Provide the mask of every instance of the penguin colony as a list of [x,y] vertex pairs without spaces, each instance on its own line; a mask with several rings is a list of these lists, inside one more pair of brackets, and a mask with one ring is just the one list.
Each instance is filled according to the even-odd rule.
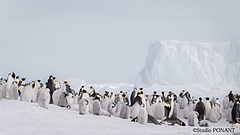
[[[49,108],[49,104],[53,104],[61,107],[65,107],[69,109],[74,109],[78,110],[80,115],[102,115],[110,117],[112,116],[131,120],[131,122],[137,122],[140,124],[144,124],[151,123],[157,125],[165,124],[170,125],[174,125],[187,126],[181,119],[188,119],[187,124],[189,126],[209,126],[209,123],[217,123],[223,116],[223,110],[225,110],[227,122],[234,124],[239,124],[240,120],[240,94],[233,94],[231,90],[229,94],[224,97],[222,107],[220,104],[219,99],[214,97],[210,100],[209,96],[203,99],[201,96],[198,100],[193,98],[188,91],[182,90],[178,96],[174,92],[170,91],[167,95],[163,91],[160,95],[155,91],[150,95],[146,95],[143,88],[134,88],[129,97],[127,92],[119,91],[121,92],[115,94],[112,92],[105,91],[105,93],[97,93],[92,85],[87,91],[83,85],[77,94],[70,86],[67,81],[63,81],[63,87],[57,79],[57,78],[50,75],[45,85],[39,80],[26,83],[26,78],[19,79],[19,76],[16,76],[14,72],[10,72],[7,79],[0,78],[0,99],[18,100],[31,103],[32,102],[38,103],[42,108]],[[178,114],[182,111],[182,116]]]

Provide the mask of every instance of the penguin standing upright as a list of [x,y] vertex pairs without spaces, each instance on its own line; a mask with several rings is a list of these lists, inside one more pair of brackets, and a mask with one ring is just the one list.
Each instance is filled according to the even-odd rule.
[[50,91],[47,87],[46,89],[41,90],[40,93],[37,103],[42,107],[48,109],[49,108],[50,96],[49,90]]
[[141,124],[145,124],[146,125],[148,120],[148,116],[146,108],[144,104],[142,104],[139,111],[138,118],[138,123]]
[[54,85],[54,90],[56,90],[61,88],[60,82],[58,81],[56,77],[53,77]]
[[18,88],[17,82],[15,81],[13,81],[11,87],[10,88],[9,95],[10,99],[17,100],[19,99]]
[[228,95],[229,101],[233,102],[234,104],[235,100],[234,96],[231,90]]
[[9,73],[7,80],[7,84],[6,89],[5,98],[9,98],[9,94],[10,88],[12,84],[12,83],[15,79],[15,74],[16,73],[13,72]]
[[211,102],[209,98],[210,97],[207,97],[205,103],[205,116],[206,120],[209,120],[209,114],[212,107],[211,108],[212,104],[211,106]]
[[133,104],[134,100],[137,95],[137,88],[135,87],[131,94],[130,98],[131,106],[133,106]]
[[46,84],[46,88],[49,88],[50,90],[50,104],[53,104],[53,101],[52,97],[54,90],[55,92],[54,84],[53,77],[54,76],[50,75],[48,80]]
[[202,99],[200,96],[199,101],[196,105],[195,111],[198,112],[199,116],[198,114],[198,119],[199,121],[204,120],[205,108],[205,106],[203,102],[202,103]]
[[18,90],[19,96],[20,96],[23,88],[26,84],[25,80],[27,79],[25,78],[21,78],[21,79],[18,84]]
[[229,100],[228,96],[225,96],[223,100],[223,109],[228,109],[230,102],[229,104]]
[[240,97],[237,97],[237,98],[233,106],[231,114],[232,114],[232,123],[235,124],[239,124],[240,122]]

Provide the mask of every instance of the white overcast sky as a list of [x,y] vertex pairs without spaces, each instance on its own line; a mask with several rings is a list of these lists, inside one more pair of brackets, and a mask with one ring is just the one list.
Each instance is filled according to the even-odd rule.
[[238,41],[240,36],[240,0],[226,0],[224,1],[216,0],[114,0],[14,0],[0,0],[0,76],[6,78],[9,72],[14,71],[22,77],[28,77],[29,81],[39,79],[46,80],[51,73],[60,79],[71,78],[80,78],[84,80],[88,83],[107,83],[120,82],[133,83],[138,72],[143,68],[148,47],[149,42],[157,40],[180,40],[212,42],[233,41]]

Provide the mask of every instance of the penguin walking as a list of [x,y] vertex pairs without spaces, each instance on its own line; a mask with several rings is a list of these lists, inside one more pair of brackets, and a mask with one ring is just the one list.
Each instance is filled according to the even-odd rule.
[[199,121],[204,120],[205,108],[205,106],[203,102],[202,103],[202,99],[200,96],[199,101],[196,105],[195,111],[198,112],[199,116],[198,114],[198,119]]

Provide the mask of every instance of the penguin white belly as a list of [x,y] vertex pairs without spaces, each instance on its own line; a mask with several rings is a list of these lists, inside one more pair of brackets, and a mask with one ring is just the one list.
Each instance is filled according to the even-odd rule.
[[211,106],[210,101],[209,103],[205,103],[205,110],[206,108],[205,112],[206,110],[205,117],[208,121],[209,117],[209,115],[211,108]]
[[183,112],[183,118],[188,119],[189,113],[193,111],[191,105],[189,105],[189,104],[185,106]]
[[145,124],[146,126],[147,123],[148,115],[145,107],[141,107],[139,111],[138,119],[138,123],[141,124]]
[[229,99],[226,95],[223,100],[223,109],[228,109],[229,105]]

